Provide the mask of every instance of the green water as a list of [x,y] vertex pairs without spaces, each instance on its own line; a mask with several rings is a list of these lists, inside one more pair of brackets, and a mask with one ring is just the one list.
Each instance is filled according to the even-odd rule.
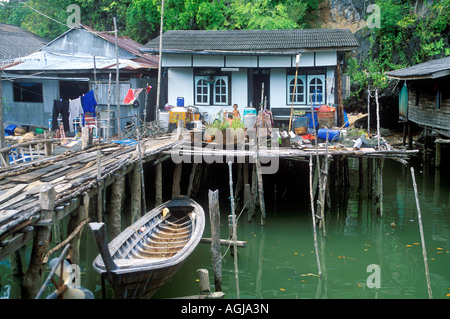
[[[395,162],[386,162],[384,172],[384,218],[378,218],[365,191],[353,186],[345,193],[333,192],[332,196],[341,198],[340,204],[334,201],[326,216],[326,239],[322,230],[318,230],[318,243],[322,274],[322,278],[318,278],[318,269],[314,246],[312,220],[308,203],[267,205],[267,226],[260,226],[258,217],[248,224],[246,215],[240,216],[237,239],[247,241],[246,247],[238,250],[238,286],[235,278],[233,257],[223,248],[223,279],[222,290],[226,293],[225,298],[236,299],[238,289],[240,298],[290,299],[311,298],[362,298],[367,299],[428,298],[428,293],[415,199],[410,170]],[[449,242],[450,234],[449,179],[442,176],[436,181],[434,173],[425,176],[420,170],[416,169],[417,180],[433,298],[450,299],[450,265]],[[198,287],[196,269],[207,268],[213,284],[209,245],[200,245],[187,263],[175,277],[152,298],[160,298],[198,294]],[[379,266],[379,289],[367,283],[368,277],[373,274],[373,270],[367,271],[367,267],[373,264]],[[358,185],[357,164],[350,162],[352,185]],[[222,238],[228,234],[227,219],[222,217]],[[227,215],[229,208],[222,204],[221,215]],[[209,237],[209,228],[204,235]],[[391,227],[393,221],[397,226]]]
[[[267,215],[267,224],[261,227],[259,212],[252,222],[248,222],[246,212],[241,215],[238,224],[238,240],[247,241],[246,247],[238,250],[238,278],[236,282],[233,259],[226,247],[222,247],[223,262],[222,287],[226,299],[244,298],[249,299],[330,299],[334,298],[371,299],[381,298],[388,299],[428,299],[427,283],[414,192],[409,168],[393,161],[386,161],[384,166],[383,219],[376,215],[373,203],[367,197],[366,189],[358,189],[358,161],[350,161],[351,187],[331,190],[332,206],[326,213],[326,238],[322,229],[318,229],[318,244],[322,275],[318,277],[318,269],[314,246],[312,221],[309,203],[307,173],[298,173],[298,167],[282,168],[278,175],[265,177],[265,192]],[[433,299],[450,299],[450,256],[449,252],[450,224],[450,181],[448,172],[437,174],[433,168],[425,172],[416,166],[416,174]],[[198,278],[197,269],[203,268],[209,271],[212,292],[214,289],[210,245],[200,244],[178,273],[151,298],[171,298],[198,294]],[[83,233],[83,241],[92,245],[82,245],[82,285],[94,292],[96,298],[101,298],[101,288],[99,276],[92,270],[91,261],[97,253],[91,234],[86,229]],[[213,185],[220,185],[221,213],[221,238],[228,238],[227,216],[230,212],[227,167],[221,171],[217,170],[212,180]],[[17,298],[20,290],[12,277],[7,259],[0,262],[1,298]],[[207,190],[203,190],[197,200],[206,208],[204,213],[208,214],[206,198]],[[210,237],[210,226],[208,216],[204,237]],[[368,271],[368,265],[376,265],[378,272]],[[107,285],[107,298],[115,297]],[[379,288],[373,286],[373,278],[378,279]],[[273,191],[277,184],[277,196]]]

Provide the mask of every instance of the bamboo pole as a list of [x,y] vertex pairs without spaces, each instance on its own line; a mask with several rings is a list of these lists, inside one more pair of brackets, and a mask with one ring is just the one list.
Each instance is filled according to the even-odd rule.
[[229,167],[229,178],[230,194],[231,208],[233,224],[233,247],[235,252],[234,255],[234,260],[235,278],[237,297],[237,299],[240,299],[239,286],[238,268],[237,253],[237,244],[236,219],[234,207],[233,185],[232,174],[232,163],[231,161],[228,163]]
[[288,132],[292,131],[291,130],[292,119],[293,113],[293,107],[296,90],[297,83],[298,69],[298,65],[300,60],[301,54],[297,54],[296,57],[296,69],[294,85],[293,93],[292,98],[292,102],[291,107],[289,124],[289,128]]
[[311,210],[313,226],[314,244],[318,270],[319,276],[321,278],[322,278],[322,274],[319,257],[318,247],[317,240],[316,221],[314,209],[314,199],[312,189],[313,185],[312,178],[313,165],[312,161],[312,157],[310,157],[309,165],[310,169],[309,179],[310,189],[310,196]]
[[380,150],[380,113],[378,97],[378,89],[376,89],[375,92],[376,109],[377,113],[377,144],[378,148],[376,149]]
[[411,175],[412,177],[415,196],[419,225],[420,234],[421,238],[422,250],[424,262],[426,278],[427,282],[427,287],[428,291],[429,299],[433,299],[431,287],[429,271],[428,266],[427,253],[426,251],[424,235],[422,221],[420,205],[418,197],[417,187],[415,177],[414,169],[415,168],[411,167]]

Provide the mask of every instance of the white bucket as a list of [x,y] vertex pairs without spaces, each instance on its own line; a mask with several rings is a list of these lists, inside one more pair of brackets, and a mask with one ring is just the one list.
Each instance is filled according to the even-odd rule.
[[166,129],[168,129],[169,125],[169,112],[160,112],[159,115],[159,119],[163,128]]
[[256,115],[252,113],[251,113],[244,115],[244,121],[243,119],[244,127],[247,128],[253,128],[255,124],[256,120]]

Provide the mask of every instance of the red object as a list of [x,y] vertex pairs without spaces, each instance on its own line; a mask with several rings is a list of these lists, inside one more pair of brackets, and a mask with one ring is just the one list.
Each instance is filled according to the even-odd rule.
[[127,94],[124,100],[125,105],[126,104],[130,104],[129,103],[134,100],[134,90],[130,89],[129,89]]

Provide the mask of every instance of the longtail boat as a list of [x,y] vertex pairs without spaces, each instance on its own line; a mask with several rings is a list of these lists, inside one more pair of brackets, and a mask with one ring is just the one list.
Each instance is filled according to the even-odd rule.
[[119,299],[134,299],[149,298],[171,278],[180,268],[199,243],[204,231],[205,219],[203,208],[190,198],[185,196],[179,196],[154,208],[137,221],[128,227],[108,244],[106,238],[104,223],[90,223],[90,227],[93,233],[100,253],[93,262],[94,269],[108,280]]

